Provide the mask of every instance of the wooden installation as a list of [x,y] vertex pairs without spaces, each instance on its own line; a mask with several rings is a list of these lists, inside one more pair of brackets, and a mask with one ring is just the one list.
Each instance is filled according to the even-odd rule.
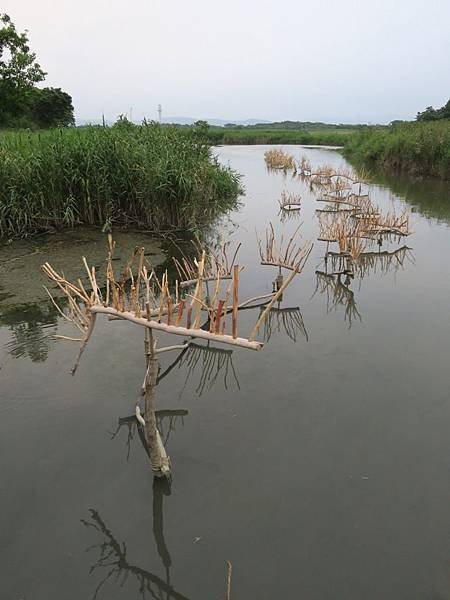
[[227,244],[222,240],[217,250],[211,249],[206,250],[199,242],[193,242],[193,248],[195,252],[195,259],[190,258],[181,252],[181,257],[172,257],[179,277],[179,285],[180,289],[192,286],[197,283],[198,273],[198,257],[205,251],[205,261],[203,267],[203,275],[202,279],[204,282],[217,280],[218,274],[222,280],[231,279],[233,275],[233,270],[238,253],[241,246],[240,242],[236,247],[233,252],[229,257],[229,249]]
[[[291,270],[290,276],[272,293],[239,301],[241,269],[235,262],[239,244],[229,260],[225,244],[215,253],[198,247],[199,256],[191,261],[184,256],[174,262],[183,281],[169,281],[167,270],[159,277],[145,259],[144,248],[137,247],[118,276],[115,272],[113,259],[115,244],[109,234],[105,282],[99,285],[95,266],[90,268],[84,256],[82,260],[86,277],[70,281],[46,262],[42,267],[45,274],[67,297],[67,309],[63,311],[48,293],[63,318],[73,323],[82,335],[78,338],[58,337],[81,342],[80,352],[72,374],[76,370],[81,356],[94,330],[97,315],[104,314],[111,320],[126,320],[144,328],[147,368],[143,384],[144,410],[136,404],[135,417],[144,432],[152,469],[155,476],[170,479],[171,467],[157,424],[156,415],[156,386],[158,382],[158,354],[179,349],[183,354],[195,339],[259,351],[264,343],[255,339],[259,329],[269,316],[269,311],[295,276],[301,271],[309,255],[311,245],[303,247],[295,244],[294,239],[289,240],[283,258],[286,268]],[[240,337],[238,329],[238,311],[257,307],[262,300],[265,307],[248,337]],[[155,330],[184,337],[185,341],[181,344],[158,348],[154,336]],[[277,256],[273,236],[272,259]]]
[[296,173],[297,168],[295,159],[292,155],[287,153],[280,149],[271,149],[265,152],[264,156],[267,168],[275,170],[276,169],[284,170],[284,171],[293,169]]
[[281,197],[278,201],[282,211],[296,211],[300,210],[301,206],[301,199],[300,195],[294,194],[289,192],[283,191]]
[[283,237],[277,242],[274,228],[271,222],[266,230],[264,244],[257,234],[257,240],[261,265],[268,265],[294,271],[298,273],[302,270],[308,258],[313,246],[309,241],[301,245],[296,239],[301,227],[301,223],[296,229],[291,237],[285,243]]

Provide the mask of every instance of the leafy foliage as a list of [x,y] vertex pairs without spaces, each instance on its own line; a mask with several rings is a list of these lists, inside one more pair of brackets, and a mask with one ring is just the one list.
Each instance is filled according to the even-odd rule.
[[435,109],[431,106],[427,107],[423,112],[418,112],[416,119],[418,121],[432,121],[444,119],[450,119],[450,100],[439,109]]
[[50,127],[60,127],[74,125],[74,120],[72,100],[71,96],[59,88],[45,88],[41,89],[35,88],[33,94],[31,112],[34,123],[43,128]]
[[6,13],[0,16],[0,24],[4,25],[0,29],[0,127],[43,127],[69,125],[74,123],[72,100],[68,94],[57,88],[51,88],[37,89],[36,84],[44,80],[46,74],[36,60],[36,54],[29,49],[27,31],[19,33],[11,19]]

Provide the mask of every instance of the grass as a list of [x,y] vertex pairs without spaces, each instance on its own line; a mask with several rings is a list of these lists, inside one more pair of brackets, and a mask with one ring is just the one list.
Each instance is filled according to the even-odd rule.
[[325,129],[320,129],[312,131],[282,129],[278,130],[274,129],[262,129],[254,127],[233,128],[231,127],[210,127],[208,131],[208,138],[211,144],[217,145],[222,144],[226,145],[241,144],[291,144],[345,146],[354,134],[355,130]]
[[380,167],[387,172],[401,172],[408,174],[437,177],[443,179],[450,179],[450,120],[440,120],[442,121],[401,123],[388,128],[366,127],[350,138],[344,150],[345,156],[355,162],[371,167]]
[[92,127],[51,130],[38,133],[20,132],[4,132],[0,137],[0,237],[11,238],[80,224],[99,225],[107,229],[113,224],[130,225],[158,231],[178,229],[199,230],[225,211],[235,207],[240,189],[239,176],[233,171],[218,164],[211,154],[209,144],[197,131],[183,132],[174,127],[162,127],[157,124],[145,124],[139,127],[124,123],[111,127]]

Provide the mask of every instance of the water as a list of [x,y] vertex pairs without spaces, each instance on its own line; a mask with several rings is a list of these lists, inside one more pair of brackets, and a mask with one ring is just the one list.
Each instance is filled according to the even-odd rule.
[[[449,487],[449,449],[450,411],[448,385],[450,266],[446,259],[450,250],[450,198],[447,184],[393,180],[371,186],[372,199],[382,207],[412,205],[414,234],[406,240],[411,250],[396,270],[372,272],[351,284],[354,303],[334,303],[334,290],[316,290],[316,270],[323,270],[324,243],[316,242],[306,268],[289,289],[282,304],[294,310],[273,316],[270,340],[260,353],[243,350],[206,352],[201,344],[180,357],[175,353],[162,355],[157,398],[161,423],[174,467],[171,491],[154,482],[131,415],[144,373],[142,331],[128,323],[100,321],[74,378],[68,372],[76,357],[77,344],[52,340],[50,333],[75,334],[40,292],[39,253],[71,264],[78,251],[100,265],[99,236],[83,249],[77,235],[64,237],[56,253],[53,238],[7,246],[0,251],[1,436],[0,440],[1,597],[7,599],[64,600],[138,598],[144,597],[206,599],[224,598],[227,560],[233,563],[232,598],[373,599],[450,599]],[[219,158],[243,174],[247,192],[242,206],[222,227],[242,242],[242,298],[270,292],[276,271],[259,265],[254,228],[261,234],[269,221],[289,234],[298,223],[294,220],[281,224],[276,200],[283,189],[302,192],[303,239],[317,239],[316,202],[296,180],[264,170],[264,146],[219,148]],[[307,155],[313,163],[346,164],[339,154],[330,150],[292,148]],[[240,333],[249,332],[259,311],[240,312]],[[136,235],[128,243],[149,245],[148,237]],[[154,261],[162,262],[161,247],[152,246]],[[31,256],[6,263],[18,255]],[[160,345],[169,341],[161,334]]]

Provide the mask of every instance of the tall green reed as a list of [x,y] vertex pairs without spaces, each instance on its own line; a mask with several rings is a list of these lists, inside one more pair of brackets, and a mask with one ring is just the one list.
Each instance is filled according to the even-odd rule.
[[108,128],[99,126],[46,131],[37,133],[19,132],[5,132],[0,137],[0,236],[22,236],[51,229],[69,227],[79,224],[110,226],[114,224],[131,225],[157,231],[178,229],[195,230],[208,224],[225,211],[235,207],[240,189],[240,178],[235,172],[219,164],[213,156],[206,140],[194,130],[187,133],[174,128],[145,123],[141,126],[121,124]]

